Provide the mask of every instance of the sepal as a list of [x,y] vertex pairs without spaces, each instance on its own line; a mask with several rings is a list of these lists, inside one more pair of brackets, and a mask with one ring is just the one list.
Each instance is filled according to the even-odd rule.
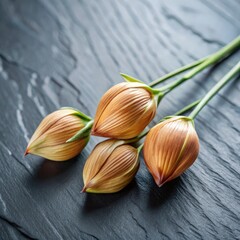
[[143,83],[144,84],[142,81],[133,77],[123,73],[120,73],[120,74],[124,79],[124,80],[128,82],[132,82]]
[[81,139],[85,138],[90,135],[90,132],[92,128],[93,124],[93,120],[90,121],[80,130],[72,137],[65,142],[68,143],[75,141],[79,139]]
[[87,120],[88,121],[92,120],[92,118],[82,112],[77,109],[70,107],[63,107],[59,109],[64,109],[62,110],[67,109],[74,110],[75,111],[72,115],[78,116],[79,117],[83,120]]

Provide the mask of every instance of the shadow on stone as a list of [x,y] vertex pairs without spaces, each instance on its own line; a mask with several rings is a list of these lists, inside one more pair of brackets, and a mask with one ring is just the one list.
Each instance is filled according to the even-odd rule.
[[78,159],[78,156],[67,161],[61,161],[63,162],[56,161],[52,161],[45,159],[44,159],[42,163],[38,169],[36,173],[36,178],[45,180],[51,178],[52,178],[67,171],[71,168],[72,168]]
[[222,96],[224,95],[225,97],[218,98],[218,100],[214,103],[214,107],[216,108],[220,107],[224,108],[224,102],[228,101],[228,96],[231,96],[232,93],[238,89],[238,86],[240,78],[240,74],[238,74],[234,79],[234,80],[230,82],[223,88],[222,92]]
[[150,184],[150,188],[148,202],[148,207],[151,208],[158,208],[164,205],[165,203],[166,202],[172,199],[176,194],[178,188],[181,184],[182,180],[181,181],[181,177],[179,177],[165,184],[161,187],[159,188],[155,183],[153,180],[148,184]]
[[99,209],[108,207],[112,205],[114,206],[113,210],[114,209],[117,203],[117,202],[125,200],[123,199],[130,196],[129,195],[133,193],[133,191],[137,191],[138,187],[135,178],[128,186],[119,192],[115,193],[107,194],[103,194],[85,193],[81,193],[85,195],[85,200],[84,205],[82,209],[82,213],[85,214],[87,214]]

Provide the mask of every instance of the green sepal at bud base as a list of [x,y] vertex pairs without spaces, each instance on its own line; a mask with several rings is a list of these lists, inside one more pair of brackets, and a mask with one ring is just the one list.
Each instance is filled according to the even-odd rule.
[[92,128],[93,124],[93,120],[91,120],[87,122],[85,126],[85,127],[80,130],[72,137],[65,142],[68,143],[75,141],[79,139],[82,139],[87,137],[90,136],[90,132]]
[[124,80],[128,82],[132,82],[143,83],[143,84],[145,83],[140,80],[126,74],[122,73],[119,74],[124,78]]
[[164,93],[156,89],[152,89],[153,91],[152,92],[154,95],[156,99],[157,105],[157,107],[164,96]]
[[73,115],[80,117],[81,119],[88,122],[89,121],[93,119],[77,109],[70,107],[63,107],[59,109],[71,109],[77,112],[73,113]]
[[161,100],[164,95],[164,93],[163,92],[158,90],[159,89],[154,89],[149,86],[140,80],[126,74],[122,73],[119,74],[124,78],[125,81],[130,82],[135,82],[144,84],[146,89],[152,93],[156,98],[157,105],[159,104]]
[[88,138],[86,137],[90,136],[90,132],[93,124],[93,119],[82,112],[74,108],[70,107],[64,107],[60,109],[71,109],[76,111],[76,112],[72,114],[78,117],[84,122],[85,126],[80,130],[72,137],[65,142],[68,143],[75,141],[79,139]]

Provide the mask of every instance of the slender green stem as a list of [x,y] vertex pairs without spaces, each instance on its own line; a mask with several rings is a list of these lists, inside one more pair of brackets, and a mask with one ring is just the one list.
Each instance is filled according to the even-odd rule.
[[153,87],[179,74],[195,67],[202,63],[208,58],[212,55],[210,55],[201,59],[186,65],[175,70],[165,75],[164,76],[153,81],[148,85],[151,87]]
[[149,130],[147,130],[145,129],[144,131],[137,136],[133,138],[128,140],[124,140],[124,141],[127,145],[129,143],[133,143],[137,142],[148,134]]
[[189,117],[193,119],[194,119],[201,110],[211,99],[216,93],[232,79],[236,74],[240,73],[240,60],[222,79],[209,91],[196,107],[190,114]]
[[183,108],[174,114],[174,116],[178,116],[183,114],[184,113],[185,113],[200,103],[201,99],[199,99],[195,101]]
[[148,134],[149,130],[145,130],[138,136],[138,140],[142,139],[144,137]]
[[143,142],[140,146],[139,145],[137,149],[138,153],[140,153],[144,145],[144,143]]
[[180,79],[175,81],[172,83],[168,84],[163,87],[158,89],[160,91],[164,93],[164,95],[166,94],[187,80],[191,79],[194,76],[209,66],[217,62],[228,55],[235,51],[235,50],[240,48],[240,37],[237,37],[237,38],[214,54],[213,54],[200,64],[198,65],[181,78]]

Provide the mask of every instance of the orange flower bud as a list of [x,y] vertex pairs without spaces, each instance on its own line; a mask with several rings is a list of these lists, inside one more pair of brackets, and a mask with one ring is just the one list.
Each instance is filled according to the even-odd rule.
[[148,125],[155,115],[156,111],[157,103],[151,90],[147,85],[141,83],[131,82],[124,82],[114,86],[105,93],[100,101],[97,109],[93,127],[92,130],[92,135],[112,138],[119,139],[128,139],[132,138],[136,136],[143,131],[144,128]]
[[28,144],[25,154],[32,154],[40,156],[51,160],[60,161],[71,159],[80,153],[87,143],[89,139],[89,133],[83,137],[71,142],[66,142],[84,127],[90,120],[90,118],[78,111],[74,109],[68,108],[63,108],[52,113],[45,117],[40,124],[34,133]]
[[158,124],[150,130],[145,140],[144,147],[144,159],[148,169],[152,175],[157,185],[161,186],[165,183],[179,176],[180,175],[193,164],[197,157],[199,152],[199,140],[197,134],[193,125],[192,119],[182,116],[177,117],[173,117]]
[[84,187],[82,192],[101,193],[110,193],[117,192],[124,188],[128,184],[129,184],[136,174],[139,167],[138,150],[132,146],[124,144],[124,141],[112,140],[106,140],[106,141],[99,143],[93,150],[86,162],[83,172]]

